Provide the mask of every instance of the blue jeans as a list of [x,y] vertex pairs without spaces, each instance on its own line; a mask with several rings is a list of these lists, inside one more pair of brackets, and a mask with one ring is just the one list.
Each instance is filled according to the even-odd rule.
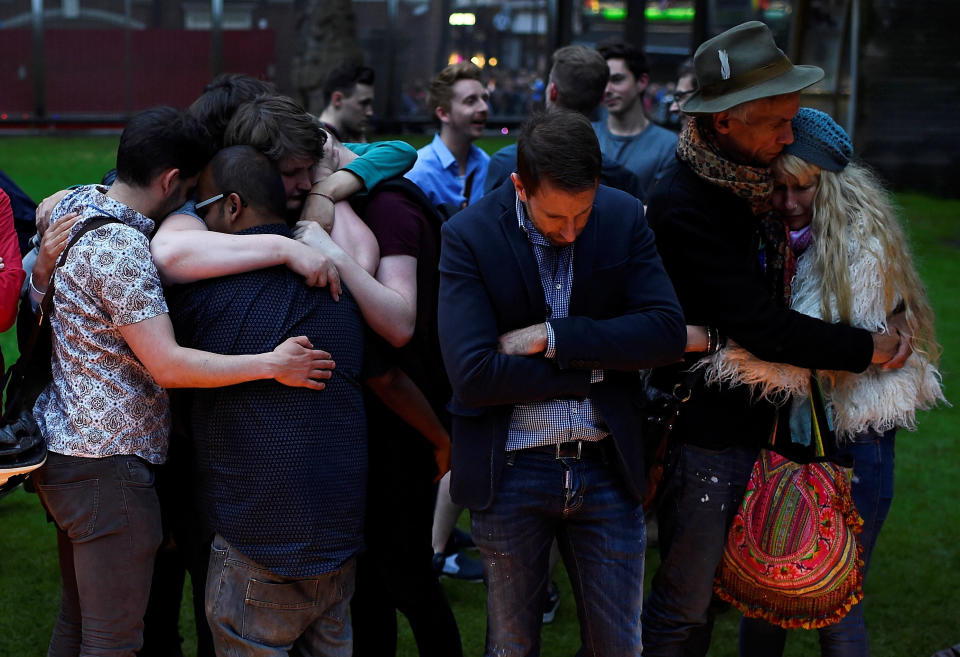
[[631,657],[642,654],[640,623],[646,536],[642,508],[626,491],[620,476],[606,458],[557,459],[552,454],[524,451],[510,453],[493,504],[485,510],[472,512],[472,534],[481,553],[488,592],[486,655],[500,657],[533,657],[540,654],[540,632],[549,579],[549,557],[552,541],[557,539],[576,599],[584,655],[599,657]]
[[62,589],[60,610],[49,646],[48,657],[106,656],[131,657],[141,648],[144,616],[149,595],[155,555],[161,541],[160,507],[154,487],[154,475],[150,466],[138,457],[123,455],[101,458],[82,458],[49,453],[46,464],[32,475],[41,502],[56,524]]
[[352,653],[352,634],[349,616],[349,602],[354,590],[355,559],[348,560],[339,570],[315,577],[293,578],[278,575],[250,560],[234,548],[218,534],[212,542],[206,590],[206,613],[218,657],[286,657],[290,655],[306,657],[350,657]]
[[707,654],[713,619],[711,611],[714,577],[722,556],[728,530],[740,502],[758,453],[755,448],[733,447],[719,451],[684,444],[676,447],[670,457],[658,516],[661,563],[653,579],[651,591],[644,607],[643,622],[643,641],[646,655],[654,657]]
[[[851,490],[854,503],[864,522],[863,529],[859,537],[863,550],[865,579],[874,546],[891,505],[893,496],[895,429],[881,434],[872,431],[855,437],[837,453],[853,457],[854,469]],[[853,607],[841,621],[818,630],[822,657],[869,657],[869,648],[862,602]],[[744,657],[776,657],[783,654],[787,633],[784,629],[761,620],[743,618],[740,630],[740,655]]]

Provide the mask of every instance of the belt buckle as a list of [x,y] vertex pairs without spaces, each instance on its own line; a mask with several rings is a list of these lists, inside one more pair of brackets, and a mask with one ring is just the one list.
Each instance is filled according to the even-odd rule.
[[[577,453],[575,459],[578,460],[582,460],[582,452],[583,440],[578,440],[573,442],[575,442],[577,446]],[[555,459],[559,460],[563,458],[573,458],[571,457],[565,457],[561,456],[561,445],[562,443],[558,441],[555,445],[556,445],[556,452]]]

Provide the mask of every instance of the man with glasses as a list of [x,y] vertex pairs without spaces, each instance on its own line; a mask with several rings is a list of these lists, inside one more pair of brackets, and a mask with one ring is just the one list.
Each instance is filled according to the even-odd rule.
[[[360,379],[363,356],[363,321],[354,298],[344,289],[337,303],[328,288],[312,287],[287,267],[277,266],[174,287],[169,294],[178,339],[192,346],[228,354],[255,352],[270,342],[301,332],[333,354],[337,367],[322,391],[287,388],[266,381],[193,393],[188,420],[193,436],[198,479],[198,499],[207,536],[213,536],[206,593],[206,612],[217,654],[274,655],[278,645],[304,655],[352,655],[352,635],[348,609],[354,586],[355,556],[362,544],[366,457],[366,431]],[[200,175],[196,208],[210,230],[233,235],[293,235],[284,220],[286,196],[278,167],[251,146],[233,146],[220,151]]]
[[677,123],[682,131],[690,121],[692,117],[681,110],[681,106],[698,90],[698,84],[692,58],[684,61],[678,69],[676,86],[669,109],[671,121]]
[[[107,654],[131,657],[141,648],[144,616],[157,549],[161,541],[160,509],[154,484],[154,467],[166,460],[170,429],[169,401],[165,388],[225,386],[272,378],[287,385],[321,388],[332,364],[327,353],[312,350],[300,331],[263,349],[248,348],[239,356],[210,353],[177,345],[158,276],[150,255],[148,239],[158,219],[184,203],[211,151],[207,133],[194,118],[170,107],[145,111],[131,118],[121,136],[117,154],[117,179],[109,189],[95,184],[70,191],[53,212],[50,225],[57,226],[70,212],[80,213],[65,261],[56,270],[51,326],[53,376],[33,409],[49,452],[46,464],[32,475],[40,500],[56,525],[62,585],[61,606],[48,655]],[[54,281],[34,281],[34,285],[53,285]]]

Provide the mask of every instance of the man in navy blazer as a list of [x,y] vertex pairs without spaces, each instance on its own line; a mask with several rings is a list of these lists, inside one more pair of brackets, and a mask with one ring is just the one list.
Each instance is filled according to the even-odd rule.
[[548,557],[552,541],[557,538],[577,599],[585,655],[639,655],[645,533],[641,503],[644,475],[641,423],[643,397],[638,370],[680,360],[687,339],[682,313],[636,198],[598,184],[602,159],[596,136],[585,116],[558,108],[531,119],[518,143],[518,170],[507,184],[450,220],[442,229],[439,323],[441,349],[452,385],[453,443],[452,492],[454,500],[471,508],[472,534],[483,557],[488,593],[487,655],[504,656],[538,655],[540,622],[549,578]]

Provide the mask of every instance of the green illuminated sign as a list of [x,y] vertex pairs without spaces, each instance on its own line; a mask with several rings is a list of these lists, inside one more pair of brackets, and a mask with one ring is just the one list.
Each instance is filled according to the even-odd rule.
[[693,7],[669,7],[664,9],[654,6],[648,6],[645,10],[645,16],[647,21],[655,22],[658,21],[683,22],[690,22],[694,19],[695,11]]
[[621,6],[622,7],[601,7],[601,15],[604,19],[612,21],[624,21],[627,16],[627,12],[626,8]]
[[[645,17],[648,22],[672,22],[677,23],[693,21],[695,11],[693,7],[671,7],[664,9],[654,6],[647,6],[645,10]],[[627,12],[625,1],[620,3],[602,4],[597,3],[593,5],[593,10],[588,9],[588,13],[598,13],[606,20],[614,22],[621,22],[626,20]]]

